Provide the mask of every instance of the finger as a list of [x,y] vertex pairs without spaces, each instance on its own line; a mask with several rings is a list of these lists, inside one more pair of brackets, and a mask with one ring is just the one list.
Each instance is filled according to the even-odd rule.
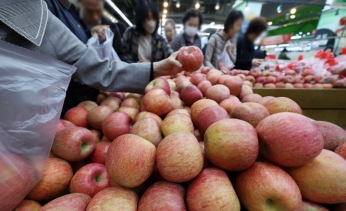
[[179,68],[183,67],[182,66],[182,64],[177,60],[174,59],[170,61],[174,64],[173,65]]
[[176,59],[181,50],[179,50],[177,51],[173,53],[172,53],[170,57]]

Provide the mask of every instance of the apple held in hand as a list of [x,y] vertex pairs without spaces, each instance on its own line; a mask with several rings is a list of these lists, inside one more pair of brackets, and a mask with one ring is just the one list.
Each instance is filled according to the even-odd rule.
[[106,168],[103,164],[95,163],[91,163],[84,166],[77,171],[72,178],[69,189],[71,194],[72,193],[82,193],[92,197],[100,191],[108,187],[109,187],[109,177],[107,173]]
[[119,137],[113,141],[108,151],[106,159],[106,165],[107,171],[111,179],[118,184],[124,187],[132,188],[136,187],[140,185],[146,180],[147,180],[153,171],[154,170],[156,149],[154,145],[148,141],[136,135],[126,134]]
[[39,201],[45,201],[52,200],[64,191],[69,185],[73,175],[72,169],[69,163],[59,158],[48,158],[48,160],[42,176],[40,180],[29,193],[27,196],[28,199]]
[[298,187],[294,180],[282,169],[270,163],[256,162],[252,167],[239,174],[236,179],[236,191],[240,201],[245,208],[249,210],[273,210],[288,211],[299,210],[302,204],[302,196]]
[[202,52],[198,47],[194,46],[186,46],[188,47],[183,47],[183,48],[180,52],[177,57],[177,59],[182,65],[182,69],[186,70],[184,71],[192,72],[198,70],[203,64],[204,57]]
[[41,211],[53,211],[51,210],[58,211],[85,211],[91,199],[89,196],[81,193],[72,193],[60,197],[53,200],[43,206],[40,210]]
[[52,147],[52,151],[55,155],[68,161],[79,161],[84,159],[92,153],[95,148],[95,139],[93,134],[87,129],[79,127],[73,127],[71,128],[67,128],[56,135]]
[[187,192],[187,205],[189,211],[217,211],[221,210],[234,211],[240,211],[240,204],[236,193],[226,173],[218,168],[206,168],[195,178],[192,181],[189,185]]
[[318,129],[309,119],[302,115],[288,112],[283,112],[281,113],[274,114],[262,120],[257,126],[256,130],[259,138],[261,155],[270,161],[278,165],[286,167],[295,167],[305,165],[317,157],[323,148],[323,137]]

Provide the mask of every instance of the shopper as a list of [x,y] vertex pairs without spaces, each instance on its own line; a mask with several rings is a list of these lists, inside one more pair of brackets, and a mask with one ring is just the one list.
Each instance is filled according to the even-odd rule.
[[[205,55],[204,65],[209,67],[213,69],[220,69],[218,64],[220,60],[220,56],[222,56],[225,50],[232,63],[234,64],[236,60],[236,45],[237,40],[236,36],[241,28],[244,17],[242,12],[237,10],[232,10],[229,14],[224,24],[224,29],[212,35],[208,43]],[[228,64],[223,64],[226,65]]]
[[91,31],[93,27],[98,27],[107,26],[110,28],[114,35],[113,40],[113,47],[120,59],[123,59],[123,55],[124,55],[121,38],[120,32],[117,25],[107,18],[103,16],[104,8],[104,1],[102,0],[78,0],[79,9],[78,14],[82,26],[85,31],[88,38],[92,38],[92,34]]
[[165,34],[167,42],[168,42],[170,45],[172,41],[176,34],[175,26],[175,22],[171,19],[167,19],[165,24],[164,27]]
[[239,36],[237,43],[237,56],[235,65],[234,69],[250,70],[252,66],[256,67],[261,65],[262,61],[261,59],[254,59],[254,55],[255,51],[254,46],[254,42],[263,32],[267,30],[267,22],[265,18],[263,17],[257,17],[250,21],[249,25],[245,34],[241,36]]
[[175,59],[177,53],[172,54],[169,58],[159,62],[149,63],[141,63],[129,64],[122,62],[112,62],[107,59],[100,59],[95,50],[85,45],[72,34],[70,30],[49,11],[46,4],[43,0],[18,1],[8,0],[1,0],[0,7],[0,40],[14,44],[54,58],[76,67],[77,70],[73,77],[86,84],[98,89],[108,91],[116,91],[138,93],[143,93],[146,86],[151,79],[158,76],[175,74],[181,71],[181,64]]
[[125,32],[123,36],[123,43],[125,54],[124,61],[131,63],[142,61],[150,61],[155,62],[160,61],[170,56],[172,52],[172,49],[165,39],[160,35],[157,32],[159,25],[159,13],[158,8],[155,3],[151,0],[139,0],[136,10],[135,22],[135,26],[129,27]]
[[183,26],[184,24],[184,32],[175,36],[175,37],[172,42],[171,45],[174,51],[178,51],[181,47],[186,46],[196,46],[200,48],[201,48],[201,39],[199,35],[197,33],[198,31],[201,27],[203,23],[203,19],[202,15],[199,10],[192,9],[188,11],[187,11],[184,16],[182,20]]
[[265,59],[266,55],[266,51],[261,50],[261,46],[259,45],[255,51],[254,56],[254,58],[259,59]]
[[288,50],[285,48],[280,52],[280,53],[278,57],[279,60],[291,60],[287,55]]

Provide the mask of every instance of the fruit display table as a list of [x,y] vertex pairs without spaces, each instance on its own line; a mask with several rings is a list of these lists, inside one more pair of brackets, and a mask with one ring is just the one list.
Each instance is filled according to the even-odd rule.
[[253,88],[254,93],[259,94],[262,96],[287,97],[293,100],[298,103],[303,110],[304,115],[316,120],[326,121],[331,122],[338,125],[343,128],[346,128],[346,89],[267,89]]

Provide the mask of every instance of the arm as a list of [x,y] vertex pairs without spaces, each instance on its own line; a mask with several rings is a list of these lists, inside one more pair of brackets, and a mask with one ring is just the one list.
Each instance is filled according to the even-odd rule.
[[235,63],[237,58],[237,39],[235,35],[235,39],[234,37],[231,41],[231,55],[229,55],[232,62]]
[[171,43],[171,46],[174,51],[176,51],[180,49],[181,48],[180,39],[180,37],[179,39],[180,35],[176,35],[178,36],[175,36]]
[[219,69],[215,67],[214,67],[212,63],[211,62],[212,58],[215,48],[216,44],[216,40],[215,40],[214,36],[212,36],[209,41],[207,45],[206,51],[204,59],[204,65],[209,67],[213,69]]
[[124,52],[122,57],[123,61],[130,63],[134,63],[138,61],[135,61],[135,57],[134,59],[131,51],[130,53],[131,43],[131,28],[128,28],[125,32],[123,36],[122,43],[123,48],[123,52]]

